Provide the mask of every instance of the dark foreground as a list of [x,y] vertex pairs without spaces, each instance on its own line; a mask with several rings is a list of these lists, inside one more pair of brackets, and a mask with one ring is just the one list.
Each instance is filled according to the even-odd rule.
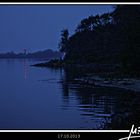
[[87,111],[89,112],[84,115],[89,115],[89,113],[92,117],[92,110],[95,111],[94,105],[102,98],[103,100],[104,101],[100,104],[99,102],[99,109],[102,105],[104,107],[104,111],[102,113],[103,117],[104,115],[104,120],[102,120],[100,126],[98,126],[98,129],[126,129],[130,128],[132,124],[138,124],[140,115],[140,108],[139,110],[140,104],[139,105],[140,95],[140,80],[134,77],[133,78],[129,75],[125,75],[120,73],[121,72],[116,71],[118,68],[118,66],[113,66],[113,67],[105,65],[104,66],[96,65],[65,65],[61,63],[55,67],[55,65],[52,65],[54,61],[50,61],[52,62],[48,66],[48,63],[44,63],[34,66],[49,67],[53,69],[56,68],[60,68],[64,69],[65,75],[64,79],[60,82],[63,86],[64,90],[66,93],[65,94],[69,95],[71,90],[72,90],[76,91],[76,95],[77,94],[83,98],[84,104],[90,102],[90,106],[86,105],[85,107]]

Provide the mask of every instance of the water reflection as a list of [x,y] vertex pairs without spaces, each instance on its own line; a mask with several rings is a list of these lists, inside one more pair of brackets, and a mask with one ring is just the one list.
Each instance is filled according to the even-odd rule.
[[[20,59],[18,60],[0,60],[1,67],[0,72],[0,92],[1,90],[0,99],[0,109],[1,113],[0,126],[1,129],[53,129],[121,129],[125,128],[126,124],[121,122],[126,122],[132,125],[131,123],[138,124],[140,120],[140,101],[140,94],[120,89],[95,87],[91,85],[78,83],[73,79],[78,78],[84,75],[84,70],[78,70],[74,68],[56,69],[42,68],[30,67],[30,64],[36,63],[33,61]],[[133,119],[137,120],[137,123],[134,123]],[[121,125],[116,127],[116,123]],[[129,128],[127,124],[127,130]]]
[[23,65],[24,75],[24,80],[27,80],[27,73],[28,67],[27,60],[24,59],[23,61]]
[[[88,117],[89,122],[92,123],[93,123],[92,129],[105,129],[113,120],[112,116],[122,111],[123,113],[127,112],[128,113],[129,102],[130,103],[134,98],[140,99],[140,96],[133,92],[115,88],[96,87],[90,86],[90,87],[86,85],[86,86],[80,84],[76,82],[75,81],[74,79],[79,77],[81,72],[77,72],[66,69],[65,68],[64,74],[61,80],[62,80],[61,83],[63,94],[63,108],[66,108],[70,107],[69,102],[72,102],[72,100],[75,100],[77,104],[76,104],[75,108],[76,106],[80,112],[81,116],[86,117]],[[138,101],[136,107],[140,107],[140,105]],[[132,97],[130,98],[125,98],[127,97]],[[123,105],[126,104],[126,106]],[[131,110],[129,110],[129,111],[133,111]],[[96,123],[96,125],[93,124]],[[106,128],[109,129],[109,127]]]

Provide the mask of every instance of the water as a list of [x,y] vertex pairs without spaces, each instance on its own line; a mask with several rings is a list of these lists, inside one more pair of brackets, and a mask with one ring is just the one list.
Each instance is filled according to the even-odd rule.
[[[111,115],[118,111],[119,105],[118,101],[122,93],[129,95],[136,96],[134,93],[126,93],[123,91],[118,89],[114,90],[114,89],[101,88],[85,87],[71,82],[73,78],[71,74],[66,71],[62,69],[54,69],[33,67],[29,66],[37,62],[32,60],[28,60],[20,59],[19,60],[13,59],[1,59],[0,62],[0,129],[103,129],[106,123],[110,123],[111,119]],[[128,99],[126,103],[126,104],[130,104]]]

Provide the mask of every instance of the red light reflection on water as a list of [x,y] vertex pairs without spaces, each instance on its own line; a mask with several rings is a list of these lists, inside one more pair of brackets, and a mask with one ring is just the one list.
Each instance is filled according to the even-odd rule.
[[28,68],[27,65],[28,67],[27,62],[26,60],[23,60],[23,64],[24,72],[24,80],[27,80],[27,72]]

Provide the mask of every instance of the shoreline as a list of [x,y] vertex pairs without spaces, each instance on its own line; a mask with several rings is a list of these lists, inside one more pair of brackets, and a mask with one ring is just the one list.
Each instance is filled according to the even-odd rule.
[[97,76],[85,77],[77,78],[76,77],[75,82],[86,84],[90,84],[88,85],[95,87],[97,86],[100,87],[98,86],[103,87],[111,87],[124,89],[129,90],[136,92],[140,92],[140,80],[136,79],[128,78],[119,79],[113,78],[115,79],[108,80],[104,78],[102,78],[96,75]]
[[[40,67],[57,68],[63,68],[72,69],[76,70],[77,67],[83,74],[79,77],[81,78],[74,78],[74,82],[76,83],[88,85],[92,87],[100,86],[101,87],[111,87],[124,89],[129,90],[136,92],[140,92],[140,79],[130,75],[126,75],[122,73],[117,71],[119,66],[118,65],[108,64],[82,64],[84,65],[78,64],[65,64],[63,60],[56,59],[46,62],[42,63],[38,63],[30,66]],[[91,72],[92,70],[92,74]]]

